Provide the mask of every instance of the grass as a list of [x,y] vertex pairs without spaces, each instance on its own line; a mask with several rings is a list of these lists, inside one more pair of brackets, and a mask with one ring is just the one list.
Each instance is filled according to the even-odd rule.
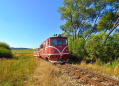
[[22,50],[12,50],[13,54],[33,54],[33,49],[24,49]]
[[[51,63],[44,60],[40,58],[31,56],[31,54],[34,52],[31,52],[32,50],[29,51],[32,53],[27,54],[27,53],[29,50],[25,51],[27,50],[12,50],[15,51],[13,59],[4,59],[6,58],[0,59],[0,86],[47,86],[45,85],[50,86],[71,86],[71,85],[75,86],[76,84],[73,78],[69,76],[58,68]],[[23,51],[25,52],[19,54],[19,52],[20,52]]]
[[[5,59],[0,59],[0,86],[22,86],[24,81],[28,81],[26,80],[30,77],[29,76],[35,68],[35,59],[29,56],[23,55],[19,56],[15,56],[14,59],[7,59],[3,58]],[[16,58],[18,59],[15,59]]]
[[86,64],[86,62],[84,61],[81,62],[81,64],[77,64],[75,65],[80,66],[87,69],[91,71],[95,71],[95,72],[103,74],[107,76],[113,75],[119,77],[119,64],[118,60],[114,63],[116,63],[115,67],[113,64],[111,66],[108,62],[108,64],[97,65],[96,63],[92,64],[93,63]]
[[[73,83],[73,79],[65,73],[64,73],[58,68],[51,63],[49,62],[47,62],[41,59],[37,58],[36,59],[36,63],[37,65],[35,70],[34,71],[34,72],[29,79],[24,85],[27,86],[72,86],[70,85],[76,86],[75,80]],[[72,80],[72,84],[71,82]]]
[[[34,57],[30,54],[33,54],[33,50],[25,49],[27,50],[12,50],[13,53],[14,51],[14,55],[18,55],[13,57],[15,58],[11,59],[0,59],[0,86],[72,86],[70,85],[75,86],[77,81],[71,77],[67,75],[68,74],[62,72],[61,69],[58,68],[51,63],[44,60],[40,58]],[[85,63],[87,62],[82,61],[81,64],[75,64],[78,66],[82,66],[82,67],[98,73],[102,73],[108,76],[110,75],[114,75],[119,77],[119,62],[117,61],[113,62],[112,65],[108,64],[102,65],[97,65],[96,63],[92,64],[91,63],[87,64]]]

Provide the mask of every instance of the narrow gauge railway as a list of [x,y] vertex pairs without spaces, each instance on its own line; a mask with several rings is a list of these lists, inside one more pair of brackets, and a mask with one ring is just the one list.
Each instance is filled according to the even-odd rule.
[[75,78],[79,79],[79,84],[84,84],[90,86],[90,85],[99,86],[119,86],[119,81],[114,80],[112,79],[99,74],[86,70],[75,66],[73,66],[69,64],[62,65],[58,64],[55,65],[62,69],[67,73],[68,73],[73,76],[75,76]]
[[[33,55],[39,57],[40,57],[49,61],[53,63],[63,63],[67,62],[69,58],[68,43],[67,38],[65,37],[61,37],[59,34],[58,36],[56,35],[51,37],[50,37],[42,43],[39,47],[35,48],[34,47]],[[119,86],[119,81],[117,81],[99,74],[91,72],[87,70],[74,66],[67,64],[62,65],[58,64],[55,65],[58,66],[60,68],[65,70],[66,72],[72,74],[70,75],[75,75],[79,80],[79,82],[87,85],[102,86]]]

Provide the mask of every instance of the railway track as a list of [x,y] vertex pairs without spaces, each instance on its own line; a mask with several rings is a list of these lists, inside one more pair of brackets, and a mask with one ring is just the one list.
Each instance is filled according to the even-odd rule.
[[75,66],[73,66],[69,64],[59,65],[61,64],[57,64],[55,65],[62,69],[67,73],[68,73],[73,76],[79,80],[79,84],[85,84],[87,86],[91,86],[89,85],[96,86],[119,86],[119,81],[114,80],[112,79],[99,74],[86,70]]

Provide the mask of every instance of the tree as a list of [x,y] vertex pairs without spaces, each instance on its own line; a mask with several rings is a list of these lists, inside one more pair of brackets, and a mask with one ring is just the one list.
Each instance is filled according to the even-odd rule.
[[[82,33],[85,31],[83,27],[83,26],[86,21],[86,19],[90,16],[85,16],[87,15],[86,8],[86,7],[90,6],[90,3],[84,2],[81,1],[83,0],[63,0],[63,2],[64,6],[62,6],[58,7],[58,11],[61,15],[61,19],[60,17],[61,20],[66,20],[66,21],[65,25],[61,25],[60,28],[64,31],[72,32],[72,36],[74,36],[73,40],[74,39],[76,39],[77,30],[79,35],[80,31]],[[78,37],[79,39],[79,36]]]
[[106,12],[104,14],[100,19],[97,25],[97,29],[100,31],[103,30],[104,31],[105,29],[105,33],[108,29],[109,32],[106,37],[104,43],[105,44],[109,36],[112,32],[115,28],[116,30],[116,28],[119,24],[118,21],[119,23],[119,3],[118,5],[119,1],[117,0],[105,0],[105,1],[108,5],[109,6],[110,6],[108,10],[106,10]]
[[[96,33],[97,31],[97,26],[98,26],[103,22],[100,19],[101,17],[103,21],[103,18],[102,17],[106,15],[104,14],[109,14],[106,12],[112,12],[112,16],[114,14],[115,16],[114,10],[116,13],[118,6],[118,4],[117,4],[119,1],[117,0],[89,0],[91,1],[87,0],[63,0],[63,2],[64,6],[60,6],[57,11],[61,14],[61,18],[59,19],[64,20],[66,20],[65,24],[60,26],[60,28],[64,31],[66,31],[72,33],[72,38],[75,39],[76,39],[76,35],[77,33],[78,35],[77,39],[78,37],[79,39],[79,34],[82,34],[84,39],[86,39],[87,40],[89,36],[93,33]],[[111,20],[109,19],[107,20],[108,25],[106,25],[106,26],[110,28],[111,26]],[[84,37],[83,33],[87,32],[88,32]],[[100,24],[98,24],[98,21],[100,21]],[[108,30],[108,28],[104,29],[107,30]],[[102,25],[104,26],[106,24]],[[110,9],[109,7],[110,5]]]

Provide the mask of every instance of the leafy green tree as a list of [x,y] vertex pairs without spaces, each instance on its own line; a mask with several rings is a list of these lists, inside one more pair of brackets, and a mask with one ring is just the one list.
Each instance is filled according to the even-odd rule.
[[[84,30],[83,29],[85,28],[82,28],[84,23],[85,23],[86,20],[88,16],[87,17],[85,16],[86,14],[85,8],[86,9],[85,5],[87,5],[88,7],[89,3],[83,2],[81,1],[83,0],[74,0],[76,1],[72,0],[63,0],[63,2],[64,6],[62,6],[58,7],[58,11],[61,15],[61,19],[60,17],[61,20],[66,20],[66,23],[65,24],[60,26],[60,28],[64,31],[66,31],[72,33],[72,37],[73,35],[72,39],[76,39],[76,35],[78,30],[78,35],[81,31],[81,34]],[[78,36],[79,38],[79,34]]]
[[[68,31],[66,32],[72,33],[72,38],[76,40],[76,34],[81,34],[83,37],[83,38],[87,40],[89,36],[93,33],[97,32],[97,24],[99,20],[100,22],[99,21],[98,27],[98,31],[99,29],[99,25],[101,29],[100,23],[101,24],[103,23],[102,21],[107,14],[108,16],[108,13],[110,13],[109,15],[115,16],[115,12],[116,13],[118,14],[117,9],[118,11],[117,7],[118,9],[118,3],[119,1],[117,0],[114,1],[115,0],[89,0],[91,1],[87,0],[63,0],[63,2],[61,2],[65,5],[63,6],[58,7],[58,11],[61,15],[61,20],[66,20],[66,23],[65,24],[60,26],[60,28],[64,31]],[[103,24],[103,26],[107,23],[106,27],[109,27],[104,29],[106,29],[106,30],[111,27],[112,27],[110,23],[115,20],[114,19],[113,17],[113,19],[110,17],[106,17],[108,18],[105,24]],[[84,36],[83,33],[86,32],[87,34]],[[77,38],[79,38],[79,35],[78,36]],[[88,34],[87,32],[85,31],[88,31]],[[110,9],[109,7],[110,5]],[[100,20],[100,18],[102,19]],[[112,3],[113,2],[113,5]],[[101,17],[102,17],[104,18],[102,18]],[[88,30],[89,29],[91,30]]]
[[[118,21],[119,23],[119,0],[63,0],[62,4],[65,6],[60,6],[57,11],[61,14],[61,20],[66,20],[65,24],[60,26],[60,28],[65,32],[61,34],[64,35],[68,37],[69,39],[69,50],[73,56],[74,55],[78,57],[82,56],[77,53],[81,53],[80,52],[88,54],[87,56],[89,56],[92,58],[99,58],[103,61],[109,61],[114,58],[111,57],[119,55],[114,55],[112,51],[110,50],[115,50],[116,53],[116,47],[113,47],[113,45],[117,45],[118,44],[114,41],[117,40],[112,36],[110,36],[110,35],[114,29],[116,29],[119,24]],[[106,34],[107,31],[109,31],[110,32]],[[98,34],[94,34],[98,32],[100,33]],[[86,52],[81,52],[84,50]],[[81,47],[81,46],[85,46],[86,47]],[[79,42],[79,40],[81,41],[83,42]],[[84,39],[84,41],[81,40]],[[84,43],[84,45],[81,44]],[[78,50],[81,49],[83,50]],[[71,37],[72,35],[72,39]],[[108,56],[109,55],[111,56]]]

